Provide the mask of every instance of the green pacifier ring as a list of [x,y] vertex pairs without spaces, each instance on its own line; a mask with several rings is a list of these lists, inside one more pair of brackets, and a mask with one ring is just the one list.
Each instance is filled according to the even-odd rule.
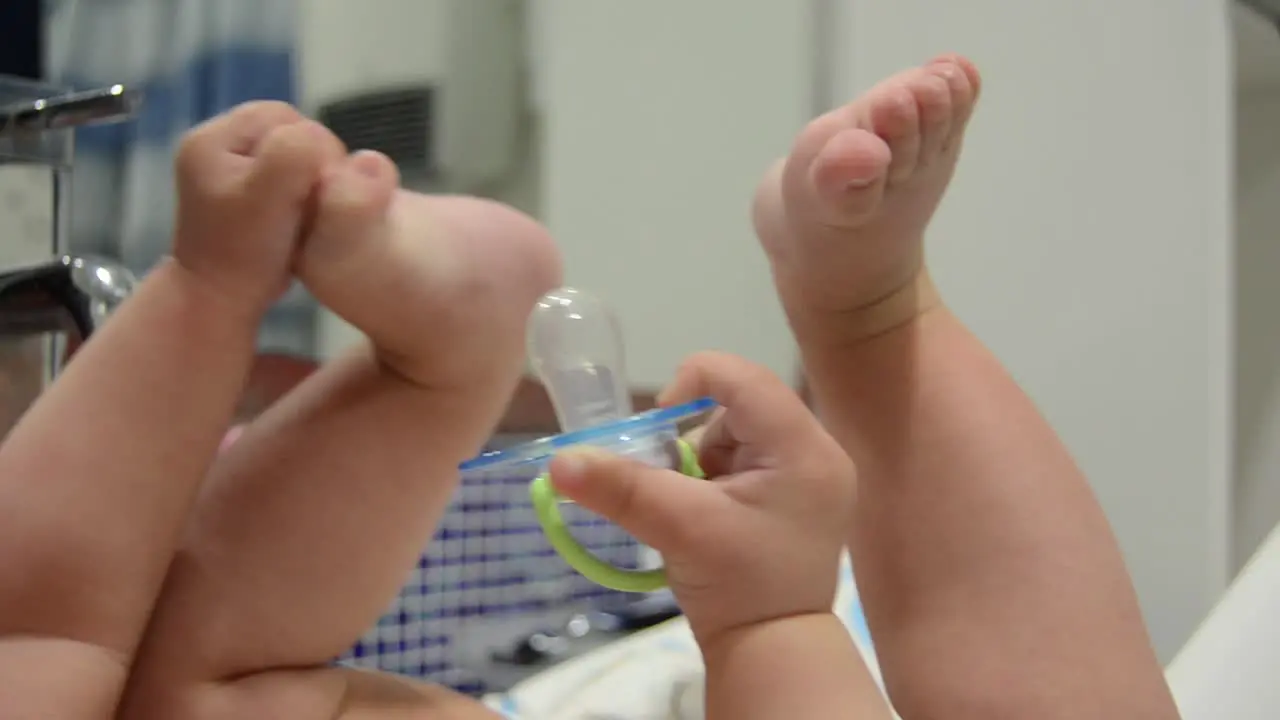
[[[570,567],[591,581],[608,589],[625,592],[651,592],[667,587],[666,569],[632,570],[618,567],[603,560],[581,545],[572,535],[559,510],[559,497],[553,488],[548,475],[543,473],[530,484],[530,494],[533,507],[544,534],[551,546]],[[705,475],[699,465],[694,449],[684,440],[676,440],[680,460],[680,472],[693,478],[704,479]]]

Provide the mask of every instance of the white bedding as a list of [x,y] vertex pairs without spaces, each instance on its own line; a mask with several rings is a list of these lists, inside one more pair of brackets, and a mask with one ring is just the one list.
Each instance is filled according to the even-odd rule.
[[[680,618],[634,635],[557,666],[524,681],[508,692],[485,697],[487,704],[511,720],[702,720],[702,666],[700,656],[686,622]],[[844,622],[879,683],[880,676],[848,563],[841,570],[841,582],[834,609]]]

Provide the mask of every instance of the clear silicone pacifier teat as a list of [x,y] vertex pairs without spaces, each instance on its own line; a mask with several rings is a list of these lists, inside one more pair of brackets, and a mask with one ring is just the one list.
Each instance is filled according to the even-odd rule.
[[564,287],[544,295],[533,309],[527,328],[527,353],[534,370],[546,389],[563,433],[569,433],[626,418],[632,414],[631,396],[626,375],[622,335],[615,316],[606,304],[594,296],[574,288]]
[[[611,447],[641,461],[668,466],[695,477],[703,477],[693,450],[678,437],[677,424],[708,411],[714,403],[707,399],[634,415],[624,358],[624,343],[619,324],[610,308],[596,296],[566,286],[543,296],[532,311],[527,328],[527,352],[533,369],[543,383],[561,427],[561,435],[542,439],[515,451],[548,460],[556,453],[581,446]],[[612,589],[633,592],[657,591],[667,583],[662,565],[645,569],[625,569],[611,565],[584,548],[571,534],[558,507],[565,500],[557,495],[546,475],[539,475],[530,486],[531,502],[547,540],[568,564],[590,580]]]

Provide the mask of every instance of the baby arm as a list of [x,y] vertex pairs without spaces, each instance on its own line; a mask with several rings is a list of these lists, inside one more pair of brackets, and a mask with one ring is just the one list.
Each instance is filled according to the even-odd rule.
[[708,720],[732,719],[743,720],[818,720],[822,719],[879,720],[893,717],[843,623],[833,613],[812,613],[777,619],[738,629],[701,646],[706,667]]
[[666,404],[711,395],[723,408],[701,434],[698,443],[699,460],[709,479],[702,481],[605,454],[579,453],[557,458],[552,465],[552,481],[562,494],[614,521],[662,553],[670,583],[702,651],[706,666],[707,711],[709,720],[810,720],[890,718],[888,709],[848,631],[832,611],[840,556],[851,518],[855,476],[851,462],[789,387],[767,370],[730,355],[700,354],[685,364],[663,399]]

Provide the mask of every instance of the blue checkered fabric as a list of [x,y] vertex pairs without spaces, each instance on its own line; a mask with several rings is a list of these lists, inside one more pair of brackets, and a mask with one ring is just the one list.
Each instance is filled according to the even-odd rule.
[[[483,650],[468,644],[468,627],[563,610],[568,614],[624,595],[600,587],[577,574],[558,557],[543,536],[530,501],[528,487],[534,476],[497,469],[466,474],[439,528],[390,609],[339,662],[409,675],[445,684],[461,691],[477,693],[487,690],[481,673],[470,666]],[[561,511],[576,538],[599,557],[621,567],[638,567],[641,546],[621,528],[574,505],[565,505]]]

